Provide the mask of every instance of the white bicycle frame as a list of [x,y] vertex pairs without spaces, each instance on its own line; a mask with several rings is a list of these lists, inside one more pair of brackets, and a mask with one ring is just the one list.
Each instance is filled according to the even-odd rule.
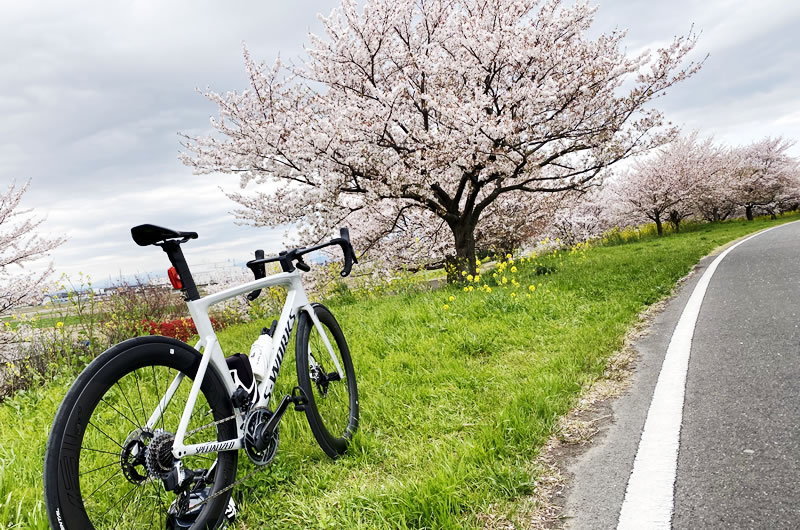
[[[343,378],[344,374],[330,342],[308,299],[302,284],[299,270],[290,273],[282,272],[243,284],[187,303],[188,308],[200,338],[195,348],[202,351],[201,363],[195,376],[173,443],[173,456],[178,459],[197,454],[242,449],[244,441],[244,415],[238,410],[236,416],[237,438],[233,440],[185,445],[184,439],[201,386],[210,364],[222,377],[229,397],[237,388],[229,372],[224,355],[207,312],[212,305],[252,291],[278,285],[285,286],[288,292],[277,326],[267,366],[267,376],[256,383],[259,394],[258,408],[268,407],[299,310],[306,311],[321,336],[339,375]],[[147,422],[147,428],[153,429],[181,383],[185,374],[179,373],[174,379]],[[283,330],[278,341],[278,330]],[[315,362],[310,355],[310,363]]]

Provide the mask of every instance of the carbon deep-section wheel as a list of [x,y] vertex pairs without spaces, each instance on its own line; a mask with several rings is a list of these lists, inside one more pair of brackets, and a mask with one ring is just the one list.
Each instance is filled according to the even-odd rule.
[[338,361],[338,368],[334,362],[322,336],[310,317],[304,310],[299,318],[296,340],[296,365],[299,385],[308,400],[305,410],[312,433],[325,453],[332,458],[336,458],[345,452],[349,443],[358,426],[359,416],[359,403],[355,375],[350,353],[347,343],[339,325],[329,310],[321,304],[314,304],[313,308],[335,356]]
[[[199,506],[190,506],[201,490],[205,499],[235,482],[238,451],[227,451],[186,456],[181,460],[183,467],[195,479],[184,481],[184,492],[178,493],[165,490],[166,479],[173,467],[172,442],[201,358],[201,353],[182,342],[164,337],[139,337],[116,345],[99,356],[80,374],[68,392],[56,415],[46,449],[44,472],[44,488],[48,517],[53,528],[79,529],[130,528],[166,528],[175,516],[177,506],[190,513],[195,529],[215,528],[222,522],[231,494],[230,490]],[[205,375],[187,432],[186,444],[233,440],[237,435],[235,419],[213,424],[234,414],[221,375],[210,367]],[[146,424],[172,383],[178,384],[174,395],[151,427]]]

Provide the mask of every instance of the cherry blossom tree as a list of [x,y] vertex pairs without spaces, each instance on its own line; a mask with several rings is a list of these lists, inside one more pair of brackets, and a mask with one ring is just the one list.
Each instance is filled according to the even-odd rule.
[[325,37],[312,36],[307,59],[301,66],[256,64],[245,49],[244,56],[250,87],[242,92],[204,94],[219,107],[219,118],[211,120],[217,135],[185,138],[182,161],[199,173],[219,172],[239,175],[242,192],[229,194],[239,205],[237,220],[258,226],[299,225],[304,243],[322,239],[344,223],[354,227],[354,239],[362,257],[379,256],[388,248],[400,248],[422,260],[449,260],[462,270],[475,271],[476,231],[484,218],[502,211],[495,201],[580,189],[619,161],[662,144],[675,133],[663,123],[662,113],[648,105],[669,87],[695,73],[701,65],[686,58],[696,44],[696,33],[680,36],[664,48],[630,57],[620,47],[625,32],[615,31],[592,38],[586,36],[597,10],[583,1],[567,6],[560,0],[366,0],[360,10],[355,0],[346,0],[324,20]]
[[731,149],[717,146],[709,146],[713,151],[708,154],[707,163],[717,166],[717,171],[707,171],[704,178],[697,182],[693,189],[691,201],[698,216],[706,221],[715,222],[724,220],[734,215],[739,206],[733,200],[731,179],[738,165],[737,158]]
[[697,186],[723,170],[719,162],[719,154],[710,138],[699,142],[696,131],[686,136],[680,137],[647,159],[636,161],[631,171],[621,176],[614,184],[621,202],[619,207],[630,212],[635,219],[648,219],[656,224],[658,236],[663,235],[663,223],[667,221],[671,222],[675,230],[679,230],[680,222],[692,213],[692,198],[697,192]]
[[0,192],[0,314],[4,314],[10,309],[20,304],[28,302],[41,295],[41,284],[52,271],[52,266],[41,272],[25,271],[26,264],[46,256],[53,249],[64,242],[63,238],[41,236],[40,226],[44,219],[31,216],[31,210],[20,209],[20,202],[28,187],[29,182],[19,188],[14,181],[4,192]]
[[618,209],[614,207],[614,203],[619,200],[611,186],[607,185],[593,187],[583,192],[574,191],[567,194],[550,220],[547,233],[552,239],[559,238],[567,247],[598,237],[615,226],[619,224]]
[[496,254],[502,256],[514,254],[528,243],[545,234],[556,212],[567,203],[572,204],[568,192],[540,194],[533,194],[522,192],[516,192],[502,195],[489,205],[479,221],[475,231],[476,247],[480,254]]
[[744,208],[747,219],[753,221],[754,212],[761,211],[774,216],[776,212],[789,205],[800,201],[800,173],[797,160],[786,153],[795,143],[782,137],[766,138],[735,150],[738,159],[737,166],[731,178],[733,202]]

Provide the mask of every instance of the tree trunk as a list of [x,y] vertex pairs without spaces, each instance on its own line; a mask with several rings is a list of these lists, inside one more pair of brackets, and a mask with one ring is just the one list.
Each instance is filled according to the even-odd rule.
[[676,233],[680,232],[679,231],[679,226],[681,219],[679,213],[675,210],[674,210],[670,212],[670,221],[673,226]]
[[663,230],[661,218],[659,213],[658,212],[654,212],[654,219],[656,224],[658,237],[663,235]]
[[451,283],[463,281],[466,275],[475,275],[477,270],[476,261],[474,227],[469,225],[465,226],[451,226],[455,241],[456,255],[447,257],[447,275],[448,283]]
[[753,221],[754,219],[753,213],[753,209],[752,205],[748,205],[745,207],[746,217],[748,221]]

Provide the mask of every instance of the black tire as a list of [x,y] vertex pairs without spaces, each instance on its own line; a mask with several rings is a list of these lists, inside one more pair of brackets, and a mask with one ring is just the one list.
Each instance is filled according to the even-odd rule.
[[[174,434],[194,376],[199,366],[201,353],[184,343],[166,337],[139,337],[116,345],[99,356],[80,374],[67,393],[56,415],[47,444],[44,467],[44,491],[48,517],[52,528],[84,530],[94,528],[164,528],[169,507],[176,498],[174,494],[164,490],[162,481],[147,472],[147,467],[125,450],[140,442],[147,447],[154,438],[151,434],[136,434],[157,406],[159,398],[179,371],[185,375],[173,399],[166,407],[156,427]],[[188,430],[231,416],[233,409],[220,375],[211,366],[205,376]],[[183,458],[184,466],[193,469],[209,469],[216,459],[216,468],[211,486],[211,494],[235,482],[238,451],[227,451]],[[221,522],[231,494],[230,490],[203,506],[192,529],[216,528]],[[236,439],[235,421],[230,420],[213,427],[186,438],[186,444]]]
[[[343,380],[339,378],[329,354],[310,316],[305,311],[300,314],[296,339],[296,365],[299,385],[308,400],[305,411],[312,433],[325,453],[332,458],[336,458],[345,452],[352,437],[357,429],[359,420],[359,403],[354,369],[349,349],[341,329],[336,320],[327,308],[320,304],[313,304],[314,310],[323,327],[338,359],[345,376]],[[313,369],[310,363],[310,357],[323,369],[319,370]]]

